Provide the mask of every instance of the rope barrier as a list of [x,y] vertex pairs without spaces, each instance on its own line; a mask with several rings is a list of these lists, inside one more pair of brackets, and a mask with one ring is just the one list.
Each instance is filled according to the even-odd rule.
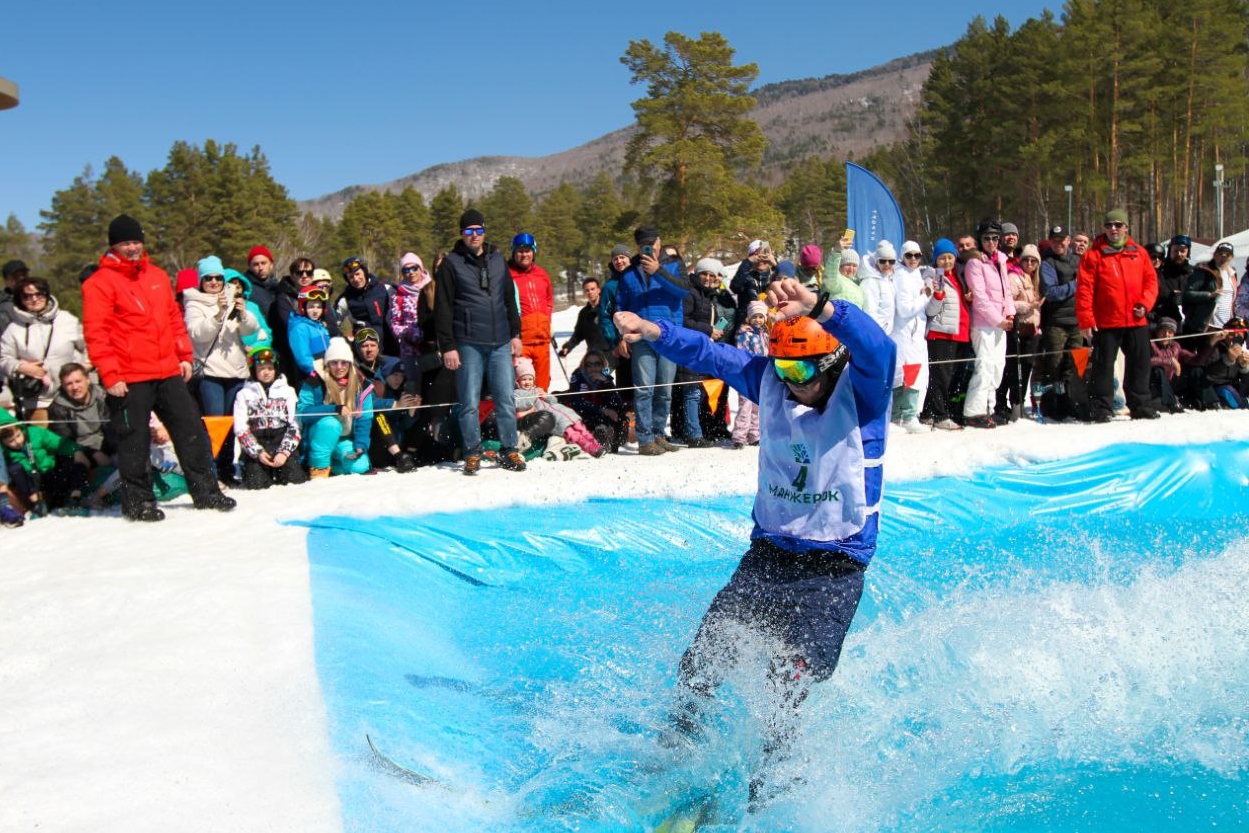
[[[596,394],[632,392],[661,386],[657,384],[649,386],[628,386],[605,388],[583,391],[572,391],[546,392],[550,395],[559,398]],[[386,408],[374,408],[371,413],[378,414],[425,410],[437,408],[449,408],[457,404],[453,402],[404,406],[397,405]],[[110,420],[74,419],[70,420],[47,420],[41,421],[19,420],[9,424],[42,426],[81,423],[92,424],[107,424]],[[1015,353],[1006,355],[1006,359],[1039,358],[1048,356],[1072,354],[1076,349],[1092,349],[1088,347],[1083,347],[1054,351],[1045,351],[1029,353]],[[1212,334],[1223,331],[1214,331],[1184,335],[1176,335],[1168,339],[1150,339],[1151,344],[1166,340],[1177,341],[1200,338],[1209,339]],[[927,362],[929,366],[952,364],[964,365],[975,361],[974,356],[969,357]],[[702,384],[704,380],[691,380],[691,381],[663,383],[664,387],[674,388]],[[356,415],[362,412],[352,412]]]

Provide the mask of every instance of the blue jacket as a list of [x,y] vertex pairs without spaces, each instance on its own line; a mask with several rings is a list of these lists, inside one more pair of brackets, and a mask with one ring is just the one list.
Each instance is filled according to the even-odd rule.
[[287,323],[290,352],[299,371],[298,376],[310,376],[314,371],[313,361],[323,356],[329,344],[330,335],[325,324],[295,313],[289,316]]
[[687,282],[673,271],[681,268],[680,261],[671,261],[661,264],[661,268],[653,275],[647,276],[639,264],[640,256],[635,256],[630,267],[622,273],[617,294],[617,309],[635,313],[640,317],[653,322],[669,321],[677,325],[683,324],[683,302],[688,290]]
[[[897,348],[887,334],[863,311],[844,301],[832,301],[835,313],[823,326],[850,350],[850,360],[845,372],[852,387],[856,419],[863,446],[865,498],[868,507],[880,504],[884,473],[879,461],[883,458],[889,425]],[[731,346],[713,342],[703,334],[665,321],[659,323],[661,337],[652,344],[657,352],[678,364],[723,380],[752,402],[759,402],[764,375],[773,373],[769,357],[755,356]],[[880,514],[872,513],[864,527],[852,536],[833,542],[819,542],[772,533],[756,524],[751,537],[765,539],[786,550],[836,549],[864,564],[869,563],[875,551]],[[771,443],[763,436],[761,455],[789,455],[789,449],[782,444]],[[786,399],[796,408],[805,407],[791,399]]]
[[[325,403],[325,382],[318,376],[312,376],[302,382],[297,404],[297,414],[300,420],[302,430],[307,431],[310,426],[322,417],[329,416],[337,417],[339,412],[336,406]],[[373,398],[371,385],[362,384],[354,409],[357,413],[352,420],[351,439],[353,448],[367,452],[370,446],[370,440],[373,421]]]

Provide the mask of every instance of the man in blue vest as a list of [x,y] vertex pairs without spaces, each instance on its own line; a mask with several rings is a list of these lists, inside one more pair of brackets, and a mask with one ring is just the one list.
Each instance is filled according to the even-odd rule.
[[[722,379],[759,407],[761,441],[751,543],[728,584],[715,597],[681,663],[676,728],[691,738],[700,734],[700,713],[739,652],[741,626],[760,634],[775,647],[767,676],[779,695],[777,714],[765,740],[765,765],[787,755],[798,712],[811,684],[831,676],[863,589],[863,574],[875,551],[883,477],[881,465],[888,433],[896,349],[891,339],[866,313],[841,300],[829,302],[827,293],[816,294],[791,278],[771,284],[766,299],[774,317],[769,356],[757,356],[710,340],[704,334],[666,322],[650,322],[628,313],[617,313],[615,324],[631,345],[643,342],[674,363]],[[752,777],[752,797],[757,799],[762,778]]]

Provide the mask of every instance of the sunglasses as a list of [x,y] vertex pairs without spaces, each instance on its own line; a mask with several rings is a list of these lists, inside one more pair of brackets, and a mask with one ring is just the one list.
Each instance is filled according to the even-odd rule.
[[902,255],[904,259],[918,259],[921,257],[920,253],[906,253]]
[[206,275],[201,278],[201,282],[223,282],[224,284],[225,279],[223,275]]
[[1105,223],[1104,227],[1108,229],[1115,229],[1126,228],[1127,223],[1120,222],[1114,221],[1116,222],[1109,222]]
[[418,273],[422,270],[417,266],[406,266],[401,268],[401,273],[405,275]]
[[297,269],[292,273],[296,276],[311,276],[315,273],[313,269]]
[[466,228],[462,230],[462,236],[480,236],[485,234],[485,230],[484,227],[476,227],[474,228]]
[[881,265],[892,265],[896,263],[896,259],[877,259],[877,263]]
[[366,327],[359,330],[355,333],[354,341],[358,344],[371,340],[375,342],[381,342],[375,329]]
[[28,298],[44,298],[48,297],[48,293],[41,291],[36,291],[32,292],[23,292],[21,296]]
[[984,235],[981,239],[986,242],[997,242],[1001,239],[999,235]]
[[814,360],[808,359],[773,359],[773,368],[777,376],[781,381],[801,386],[809,383],[820,374],[818,363]]

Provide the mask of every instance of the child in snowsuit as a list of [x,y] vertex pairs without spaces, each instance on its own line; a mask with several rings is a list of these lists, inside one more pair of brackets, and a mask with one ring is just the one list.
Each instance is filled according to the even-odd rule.
[[[753,301],[748,304],[746,318],[736,335],[736,347],[754,356],[767,356],[769,334],[766,326],[767,306],[763,301]],[[741,450],[746,444],[758,445],[760,439],[759,426],[759,409],[756,403],[740,396],[737,413],[731,435],[733,448]]]
[[7,470],[11,497],[24,504],[37,516],[46,515],[50,509],[57,509],[66,506],[72,510],[79,509],[82,495],[86,488],[89,460],[80,445],[37,425],[23,425],[10,420],[0,427],[0,445]]
[[595,458],[603,456],[606,452],[577,413],[540,388],[536,386],[535,371],[532,361],[526,357],[517,359],[516,368],[517,386],[514,393],[516,410],[518,419],[539,410],[548,411],[556,418],[555,432]]
[[610,363],[603,352],[591,349],[586,351],[579,366],[572,374],[570,381],[570,394],[564,402],[581,416],[599,443],[615,454],[627,437],[627,402],[611,376]]
[[296,412],[296,393],[278,372],[278,358],[270,347],[262,345],[249,349],[248,362],[252,378],[245,383],[235,401],[233,412],[235,433],[242,451],[242,486],[249,489],[264,489],[274,484],[282,485],[303,483],[306,479],[297,454],[300,441],[299,425]]

